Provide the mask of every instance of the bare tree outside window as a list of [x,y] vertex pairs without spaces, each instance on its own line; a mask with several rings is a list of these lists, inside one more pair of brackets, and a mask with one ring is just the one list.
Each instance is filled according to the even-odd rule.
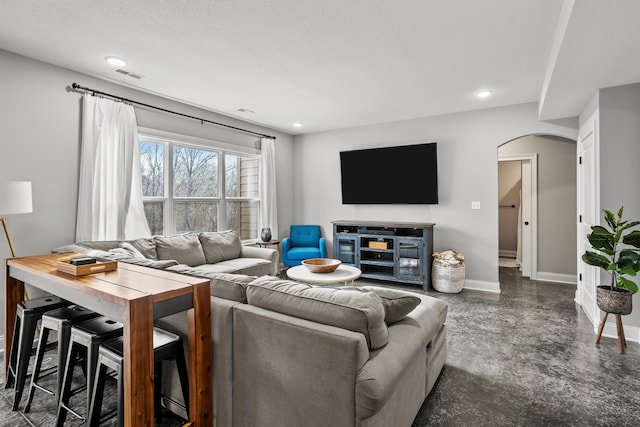
[[174,197],[218,197],[218,153],[215,152],[183,147],[173,147],[173,155]]
[[[207,146],[198,147],[185,139],[185,144],[148,135],[142,137],[140,144],[143,199],[145,208],[145,212],[152,234],[156,235],[189,232],[212,231],[231,229],[236,230],[243,240],[255,239],[258,235],[259,186],[258,156],[232,154]],[[168,190],[167,180],[172,186]]]
[[[218,153],[216,152],[184,147],[173,147],[173,195],[176,200],[183,198],[213,198],[218,196]],[[200,202],[190,202],[182,201],[175,204],[174,212],[177,232],[217,230],[217,223],[215,214],[217,210],[212,203]]]
[[142,191],[144,202],[145,215],[152,235],[159,235],[163,234],[164,226],[164,153],[164,145],[147,141],[140,141],[140,148],[142,184]]

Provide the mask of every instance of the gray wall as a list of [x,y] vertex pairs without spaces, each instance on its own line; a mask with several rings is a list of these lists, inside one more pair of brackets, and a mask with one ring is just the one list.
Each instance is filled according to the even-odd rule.
[[[2,75],[0,82],[0,180],[32,180],[34,213],[8,217],[8,226],[18,257],[49,252],[54,248],[74,241],[79,168],[81,95],[67,89],[74,82],[102,91],[119,95],[146,103],[219,122],[276,136],[278,203],[280,227],[287,230],[293,216],[291,196],[293,176],[293,140],[292,136],[165,99],[0,50],[0,68]],[[141,126],[240,145],[254,145],[257,138],[211,125],[202,125],[196,121],[136,107],[137,122]],[[0,231],[0,260],[11,256],[3,233]],[[4,263],[1,283],[4,288]]]
[[[640,157],[640,84],[633,84],[599,90],[600,136],[600,208],[615,211],[624,205],[624,217],[628,219],[640,220],[640,195],[637,188],[640,181],[640,168],[638,164]],[[634,311],[629,315],[624,317],[624,324],[640,326],[640,292],[634,296]],[[610,284],[608,276],[602,279],[602,284]],[[636,277],[635,282],[640,285],[640,280]],[[638,340],[640,336],[636,336],[631,339]]]
[[575,281],[576,269],[575,259],[577,247],[576,238],[576,220],[577,216],[576,197],[577,192],[576,181],[576,142],[571,140],[532,135],[509,142],[499,148],[499,155],[537,154],[538,172],[538,247],[537,254],[539,279],[556,276],[567,281]]
[[[295,136],[294,153],[294,174],[299,178],[294,186],[295,220],[299,222],[320,224],[326,236],[331,237],[331,222],[335,220],[375,220],[435,222],[434,243],[436,251],[452,248],[462,253],[466,259],[466,287],[498,290],[498,212],[497,147],[518,137],[535,134],[547,134],[577,139],[577,120],[551,123],[537,121],[537,105],[532,103],[520,105],[408,120],[299,136]],[[434,141],[438,143],[439,205],[341,205],[339,151],[346,150]],[[371,185],[384,185],[384,168],[372,164]],[[471,201],[481,201],[481,210],[471,210]]]

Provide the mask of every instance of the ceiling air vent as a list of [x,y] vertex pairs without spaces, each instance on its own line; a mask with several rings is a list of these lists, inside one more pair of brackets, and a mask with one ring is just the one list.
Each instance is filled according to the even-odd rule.
[[120,68],[115,68],[117,69],[112,70],[123,75],[128,76],[135,79],[142,79],[144,76],[130,72],[124,69]]

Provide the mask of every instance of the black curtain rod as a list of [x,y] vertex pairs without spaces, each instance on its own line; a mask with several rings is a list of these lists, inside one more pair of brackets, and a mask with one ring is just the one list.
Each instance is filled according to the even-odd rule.
[[206,122],[215,125],[224,127],[241,132],[247,133],[265,138],[276,139],[276,137],[229,125],[185,114],[159,107],[140,102],[89,88],[81,86],[74,82],[71,86],[73,90],[87,92],[93,95],[102,95],[121,101],[130,103],[176,115],[200,121],[202,123]]

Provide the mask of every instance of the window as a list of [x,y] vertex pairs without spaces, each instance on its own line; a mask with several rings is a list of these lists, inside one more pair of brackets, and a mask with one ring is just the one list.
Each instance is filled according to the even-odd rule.
[[214,231],[232,229],[237,231],[243,240],[252,239],[258,237],[259,191],[258,154],[233,152],[224,144],[199,140],[174,135],[170,138],[140,131],[140,144],[142,184],[145,212],[152,235],[168,235],[187,232]]

